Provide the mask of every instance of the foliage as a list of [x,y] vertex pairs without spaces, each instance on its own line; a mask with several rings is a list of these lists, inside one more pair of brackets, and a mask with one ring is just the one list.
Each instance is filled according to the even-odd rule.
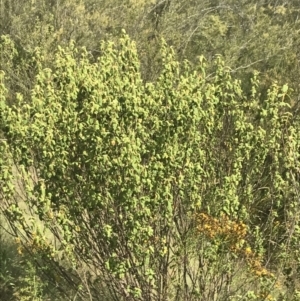
[[[0,229],[0,247],[1,245],[0,252],[0,295],[4,298],[9,301],[11,300],[10,297],[12,296],[13,292],[13,288],[15,285],[14,280],[17,276],[14,274],[15,266],[14,268],[15,263],[13,258],[9,256],[10,249],[11,245],[10,247],[8,240],[4,237],[3,229]],[[0,224],[2,227],[2,219],[1,217]]]
[[[102,300],[108,292],[113,300],[264,300],[276,300],[274,286],[278,277],[285,277],[284,269],[290,270],[286,275],[293,285],[286,290],[290,299],[297,290],[296,272],[294,268],[299,259],[299,209],[297,180],[299,161],[299,121],[292,113],[287,84],[282,87],[273,82],[265,97],[259,93],[258,74],[253,74],[250,91],[243,91],[241,81],[233,78],[230,71],[219,56],[209,68],[201,56],[195,69],[186,61],[181,64],[175,60],[174,51],[163,42],[160,54],[163,70],[153,83],[143,83],[135,44],[124,33],[118,44],[102,42],[100,50],[102,54],[95,62],[85,48],[77,48],[72,41],[67,48],[58,47],[50,62],[42,56],[43,50],[37,48],[33,56],[37,74],[29,97],[20,93],[15,93],[15,104],[11,105],[5,95],[11,95],[4,85],[5,74],[1,72],[0,101],[1,156],[0,163],[0,194],[5,215],[19,239],[19,251],[30,252],[35,269],[46,275],[52,284],[75,291],[77,300]],[[214,69],[214,75],[207,77],[207,69]],[[76,298],[65,292],[66,298]]]
[[[274,79],[278,80],[281,86],[287,82],[294,91],[294,99],[293,104],[298,110],[299,84],[296,79],[299,72],[299,1],[265,1],[209,0],[201,1],[187,0],[183,3],[178,0],[137,1],[125,0],[71,0],[67,1],[21,0],[3,0],[0,5],[0,35],[9,35],[17,46],[20,59],[31,54],[37,46],[42,46],[44,57],[50,60],[57,45],[66,46],[72,40],[76,41],[78,46],[85,46],[94,57],[99,57],[99,40],[112,40],[116,42],[120,35],[123,27],[136,42],[140,57],[142,78],[146,81],[155,81],[160,71],[161,62],[158,54],[160,46],[160,37],[165,38],[168,44],[172,45],[180,60],[186,59],[197,65],[197,56],[204,55],[210,63],[217,55],[222,54],[225,62],[238,77],[249,80],[254,69],[261,71],[261,83],[260,88],[265,91]],[[28,76],[25,65],[23,71],[25,75],[17,77],[13,73],[15,68],[19,68],[18,64],[14,64],[14,68],[8,69],[12,81],[20,83]],[[29,78],[25,86],[30,90],[28,86],[36,74],[32,74]],[[207,67],[210,74],[209,63]]]
[[[22,301],[31,300],[48,300],[47,293],[43,292],[43,285],[40,278],[38,276],[35,269],[26,256],[20,257],[18,254],[16,245],[9,234],[5,220],[1,217],[0,242],[0,292],[1,300],[13,301],[18,300]],[[41,298],[42,294],[44,298]]]

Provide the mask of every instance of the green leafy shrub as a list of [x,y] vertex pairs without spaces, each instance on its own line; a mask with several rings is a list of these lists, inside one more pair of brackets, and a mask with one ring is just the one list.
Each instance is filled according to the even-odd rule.
[[[24,250],[30,251],[36,268],[43,267],[52,283],[75,292],[69,299],[88,300],[102,300],[107,293],[113,300],[274,300],[281,293],[273,288],[283,270],[279,264],[294,268],[298,258],[298,188],[296,179],[299,165],[299,122],[291,112],[287,86],[280,87],[275,83],[269,88],[266,99],[258,93],[259,85],[257,74],[253,75],[250,91],[242,91],[240,80],[232,78],[230,71],[219,56],[213,63],[214,75],[207,76],[205,59],[201,56],[196,70],[187,62],[180,64],[175,60],[173,50],[162,43],[161,51],[162,71],[155,82],[143,84],[135,44],[124,34],[119,43],[103,42],[100,50],[103,55],[91,63],[86,49],[77,49],[73,42],[66,50],[58,46],[52,68],[44,68],[42,56],[36,51],[38,74],[29,98],[16,94],[16,103],[10,107],[5,98],[6,90],[3,83],[0,87],[0,127],[3,138],[0,145],[0,180],[3,184],[0,189],[4,210]],[[287,292],[291,296],[296,293],[296,275],[293,279],[295,285]],[[228,231],[219,231],[224,226]]]

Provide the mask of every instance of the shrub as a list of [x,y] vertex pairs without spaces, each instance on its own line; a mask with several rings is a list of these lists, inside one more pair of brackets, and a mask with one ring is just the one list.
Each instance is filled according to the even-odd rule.
[[298,258],[298,194],[297,177],[299,149],[298,121],[290,109],[287,85],[280,87],[275,83],[269,88],[266,99],[257,93],[259,84],[258,75],[254,73],[249,91],[243,91],[239,80],[233,78],[219,56],[215,59],[213,75],[207,76],[205,59],[200,56],[197,70],[193,70],[187,61],[180,65],[175,59],[173,51],[163,41],[160,55],[163,67],[157,81],[145,83],[141,80],[139,62],[134,43],[124,34],[118,45],[102,42],[101,57],[92,64],[86,49],[77,49],[73,43],[66,50],[58,47],[52,69],[43,68],[43,58],[36,49],[35,58],[39,72],[29,99],[17,93],[15,105],[9,106],[5,99],[5,86],[1,85],[1,104],[0,127],[4,137],[1,141],[0,178],[3,184],[0,188],[4,203],[5,214],[24,248],[31,252],[35,267],[44,267],[50,280],[59,287],[71,289],[79,300],[103,300],[104,291],[114,300],[274,300],[276,292],[273,288],[280,273],[280,262],[290,267]]

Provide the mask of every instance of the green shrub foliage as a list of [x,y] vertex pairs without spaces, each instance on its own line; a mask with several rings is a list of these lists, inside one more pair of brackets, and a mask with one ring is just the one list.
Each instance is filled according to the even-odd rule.
[[[298,180],[299,160],[299,121],[291,110],[287,84],[281,88],[275,83],[269,88],[266,97],[260,95],[258,73],[253,74],[249,91],[242,91],[240,80],[232,78],[230,71],[218,55],[210,68],[214,73],[207,75],[206,59],[200,56],[197,68],[192,68],[187,60],[179,65],[174,56],[174,51],[162,42],[160,57],[163,69],[155,82],[144,83],[141,78],[139,61],[134,43],[124,33],[118,44],[103,41],[97,62],[90,60],[89,53],[71,43],[67,48],[57,48],[50,68],[45,68],[42,53],[35,49],[34,59],[37,74],[29,97],[16,92],[13,106],[6,98],[9,92],[4,85],[5,73],[1,72],[0,99],[0,131],[0,193],[5,214],[20,241],[21,249],[31,252],[36,264],[42,266],[53,283],[71,283],[81,300],[102,300],[99,291],[103,284],[113,300],[265,300],[274,289],[276,265],[280,263],[292,268],[299,257],[299,220]],[[205,217],[200,227],[199,215]],[[270,272],[263,272],[262,267]]]

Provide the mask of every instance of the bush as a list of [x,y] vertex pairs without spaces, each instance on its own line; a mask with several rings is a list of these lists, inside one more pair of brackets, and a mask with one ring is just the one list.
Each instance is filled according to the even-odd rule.
[[[101,300],[108,294],[112,300],[273,300],[281,293],[273,287],[280,276],[284,278],[282,264],[293,269],[298,258],[298,217],[299,210],[297,178],[299,147],[299,122],[290,109],[287,85],[280,87],[275,83],[269,88],[266,99],[259,95],[259,76],[254,72],[249,91],[243,91],[239,80],[233,78],[219,56],[215,61],[213,75],[207,76],[205,59],[200,57],[197,69],[193,70],[188,62],[180,64],[175,60],[173,51],[163,41],[160,55],[163,68],[156,82],[142,83],[139,62],[134,43],[124,34],[118,45],[103,42],[101,48],[102,56],[93,64],[85,48],[78,50],[72,42],[66,50],[58,47],[52,69],[43,67],[43,57],[35,51],[38,73],[30,99],[16,93],[16,104],[11,106],[5,101],[5,85],[0,86],[1,103],[0,128],[4,137],[1,141],[0,150],[3,155],[0,160],[1,194],[5,200],[4,211],[24,249],[30,251],[35,268],[41,272],[45,270],[49,280],[64,291],[66,300],[72,300],[67,290],[75,292],[78,300]],[[291,297],[297,289],[295,284],[288,292]]]

